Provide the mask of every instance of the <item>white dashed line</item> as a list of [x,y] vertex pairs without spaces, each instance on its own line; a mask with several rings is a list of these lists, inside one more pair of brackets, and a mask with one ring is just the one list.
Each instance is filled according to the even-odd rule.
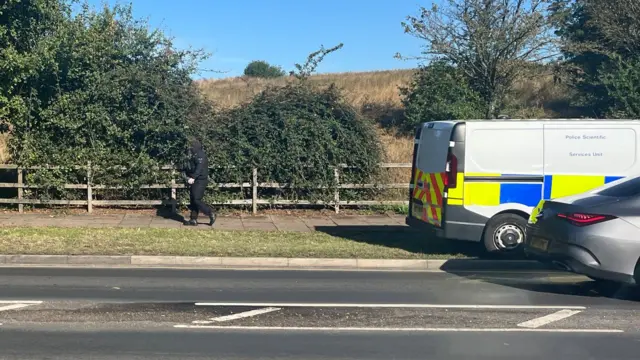
[[[0,305],[4,305],[5,306],[0,306],[0,312],[19,309],[34,305],[37,305],[42,303],[42,301],[38,301],[24,300],[25,301],[17,300],[0,300]],[[0,327],[4,324],[0,323]]]
[[564,309],[545,316],[540,317],[518,324],[519,327],[530,328],[537,328],[544,325],[567,318],[576,314],[580,313],[581,311],[570,310],[568,309]]
[[549,329],[527,328],[394,328],[350,327],[279,327],[257,326],[223,326],[191,325],[174,325],[174,328],[195,329],[232,330],[255,331],[311,331],[334,332],[544,332],[575,333],[623,333],[623,330],[613,329]]
[[42,304],[42,301],[24,300],[0,300],[0,304],[28,304],[33,305]]
[[4,311],[20,309],[21,308],[27,307],[33,305],[31,304],[11,304],[13,305],[0,306],[0,312]]
[[239,313],[230,315],[222,316],[210,319],[210,321],[193,321],[194,324],[210,324],[216,322],[221,322],[233,320],[250,317],[280,310],[280,308],[272,307],[268,307],[266,308],[253,310]]
[[557,306],[535,305],[471,305],[449,304],[369,304],[347,303],[245,303],[239,302],[235,303],[217,302],[203,302],[194,304],[197,306],[230,306],[265,307],[313,307],[336,308],[432,308],[455,309],[500,309],[507,310],[511,309],[515,310],[520,309],[558,309],[581,310],[586,310],[585,306]]
[[41,304],[43,302],[41,301],[29,301],[31,300],[20,301],[10,300],[12,301],[6,300],[0,300],[0,312],[4,311],[20,309],[20,308],[24,308],[29,306]]

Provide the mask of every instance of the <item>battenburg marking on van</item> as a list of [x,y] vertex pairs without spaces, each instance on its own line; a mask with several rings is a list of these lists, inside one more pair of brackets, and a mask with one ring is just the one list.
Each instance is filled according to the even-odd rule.
[[464,185],[464,173],[458,172],[456,176],[456,187],[452,189],[451,188],[447,190],[447,205],[463,205],[464,191],[463,193]]
[[551,199],[578,194],[590,190],[621,178],[620,176],[567,175],[545,175],[543,183],[527,182],[509,182],[509,176],[483,173],[485,174],[467,174],[466,177],[503,177],[494,181],[465,181],[464,186],[463,205],[495,206],[508,203],[519,203],[526,206],[535,207],[541,199]]
[[420,214],[421,219],[435,225],[440,226],[442,215],[442,210],[444,195],[444,173],[425,173],[417,168],[414,180],[415,187],[414,188],[413,195],[414,199],[419,200],[422,204],[422,209],[414,208],[416,216]]
[[544,199],[550,199],[573,195],[587,191],[619,179],[623,176],[605,176],[583,175],[546,175],[544,178]]

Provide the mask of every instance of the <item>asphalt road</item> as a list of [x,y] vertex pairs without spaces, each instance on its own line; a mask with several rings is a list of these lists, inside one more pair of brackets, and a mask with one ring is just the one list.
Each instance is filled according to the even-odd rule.
[[593,282],[583,277],[564,273],[518,272],[471,272],[454,274],[450,273],[352,271],[242,271],[220,270],[153,269],[4,268],[0,267],[0,299],[79,300],[140,302],[201,302],[205,301],[256,302],[287,302],[410,303],[536,305],[573,305],[636,307],[640,298],[640,294],[625,289],[602,293],[604,289],[596,289]]
[[480,272],[456,273],[304,271],[250,271],[147,269],[0,268],[0,359],[7,359],[294,359],[514,359],[636,359],[640,338],[640,291],[632,288],[609,288],[579,276],[556,272]]
[[546,359],[581,360],[587,359],[636,360],[639,343],[636,336],[624,335],[582,334],[575,335],[557,334],[502,334],[386,333],[364,334],[298,333],[252,333],[230,332],[207,333],[147,332],[103,332],[99,334],[84,332],[48,332],[2,331],[0,345],[3,359],[114,359],[299,359],[311,360],[320,359],[404,359],[455,360],[468,359],[481,360]]

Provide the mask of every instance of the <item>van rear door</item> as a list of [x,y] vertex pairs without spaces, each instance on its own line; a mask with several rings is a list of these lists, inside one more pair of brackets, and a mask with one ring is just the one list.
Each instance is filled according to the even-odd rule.
[[449,169],[455,170],[458,164],[450,164],[451,160],[449,151],[453,129],[457,122],[445,121],[436,121],[423,124],[416,133],[412,171],[412,175],[410,187],[411,191],[409,210],[409,217],[439,228],[442,227],[443,212],[446,187],[451,178]]

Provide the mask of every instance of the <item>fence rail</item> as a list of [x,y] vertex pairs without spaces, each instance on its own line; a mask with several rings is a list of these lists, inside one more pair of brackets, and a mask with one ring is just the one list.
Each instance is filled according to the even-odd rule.
[[[187,188],[182,184],[177,184],[173,179],[171,185],[155,184],[140,186],[141,189],[171,189],[171,200],[99,200],[93,199],[93,190],[108,189],[118,189],[123,188],[96,184],[92,184],[88,181],[83,184],[65,184],[64,189],[71,189],[86,190],[86,200],[50,200],[24,199],[24,189],[36,189],[40,186],[24,184],[24,170],[46,168],[55,169],[60,167],[52,166],[22,167],[12,164],[0,164],[0,169],[17,171],[17,182],[13,183],[5,182],[0,184],[0,188],[15,188],[18,192],[18,198],[0,198],[0,204],[18,204],[19,212],[23,213],[25,204],[71,205],[86,206],[89,213],[93,212],[93,206],[155,206],[160,205],[171,206],[174,211],[177,205],[177,189]],[[408,205],[408,201],[348,201],[340,200],[340,189],[409,189],[409,183],[367,184],[341,184],[339,168],[350,168],[345,163],[334,168],[334,174],[337,185],[335,191],[334,200],[329,202],[298,200],[270,200],[258,198],[258,189],[262,188],[281,189],[290,188],[292,185],[272,182],[258,182],[258,169],[253,167],[250,182],[236,183],[221,183],[207,186],[210,188],[252,188],[252,194],[251,199],[240,199],[213,203],[217,205],[252,205],[252,214],[256,214],[258,205],[329,205],[335,207],[335,212],[339,213],[340,206],[402,205]],[[412,163],[380,163],[379,168],[411,168]],[[87,169],[87,179],[91,179],[91,170],[97,168],[89,163],[85,166],[75,166],[74,169]],[[161,170],[175,170],[173,166],[161,166]]]

